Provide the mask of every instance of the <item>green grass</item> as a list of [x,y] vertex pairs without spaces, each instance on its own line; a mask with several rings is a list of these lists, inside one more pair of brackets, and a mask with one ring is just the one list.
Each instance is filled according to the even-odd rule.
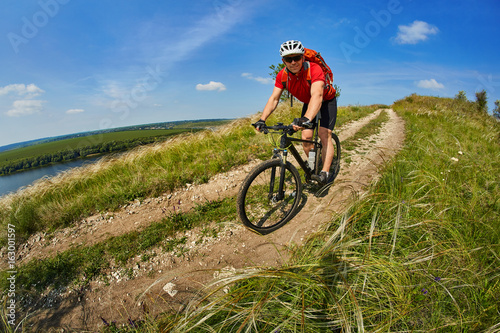
[[[22,287],[17,290],[17,295],[35,301],[49,288],[54,288],[76,286],[80,288],[95,278],[99,278],[112,263],[124,267],[128,261],[156,247],[161,247],[163,252],[179,251],[181,256],[186,237],[176,236],[177,234],[214,221],[225,221],[236,218],[236,209],[233,197],[199,205],[187,213],[175,213],[161,221],[153,223],[143,229],[112,237],[107,240],[91,246],[82,245],[59,253],[50,258],[33,260],[17,268],[16,281],[17,285]],[[5,270],[1,275],[0,284],[3,290],[8,289],[8,274]],[[212,236],[217,234],[217,230],[205,230],[206,234]]]
[[[104,161],[76,172],[43,182],[31,189],[5,199],[1,202],[0,219],[3,225],[10,223],[16,226],[16,236],[21,240],[38,231],[55,229],[66,226],[84,217],[103,210],[113,210],[124,204],[137,198],[156,196],[182,186],[186,183],[204,183],[215,174],[229,170],[231,167],[245,163],[250,159],[268,153],[258,142],[262,141],[262,136],[256,136],[251,126],[242,126],[240,121],[239,125],[228,126],[225,130],[217,132],[205,132],[196,135],[180,136],[169,142],[137,149],[118,159]],[[240,148],[243,137],[250,147],[247,151]]]
[[[489,116],[477,113],[473,103],[463,103],[448,99],[413,95],[395,103],[394,108],[406,121],[407,138],[404,148],[386,168],[381,179],[362,200],[356,201],[348,211],[332,220],[323,231],[311,237],[305,245],[296,249],[289,263],[281,267],[245,269],[209,288],[206,297],[195,301],[182,315],[166,315],[162,325],[174,332],[232,332],[241,331],[264,332],[329,332],[333,331],[382,332],[495,332],[499,331],[500,295],[500,176],[500,125]],[[229,287],[231,292],[225,294],[220,291]]]
[[[214,175],[246,163],[253,158],[268,159],[271,155],[271,147],[265,135],[256,135],[249,119],[244,119],[232,123],[215,132],[206,131],[191,135],[182,135],[165,143],[138,148],[119,158],[104,160],[96,164],[58,177],[43,181],[25,191],[3,198],[0,202],[0,224],[5,226],[9,223],[16,226],[16,236],[20,242],[39,231],[49,231],[68,226],[84,217],[92,215],[99,211],[112,211],[133,200],[156,196],[183,186],[187,183],[205,183]],[[284,105],[280,105],[268,122],[272,123],[278,121],[289,123],[300,113],[301,105],[297,104],[292,110]],[[339,109],[339,124],[361,117],[374,109],[367,107],[348,107]],[[6,238],[5,227],[0,232],[0,244],[4,244]]]
[[203,128],[218,127],[225,124],[232,122],[232,120],[205,120],[203,121],[186,121],[181,123],[175,124],[174,124],[173,128],[176,129],[188,129]]
[[[478,112],[474,103],[449,99],[412,95],[394,103],[393,108],[406,122],[406,140],[402,151],[386,165],[381,178],[362,199],[356,200],[346,212],[333,218],[320,232],[310,237],[303,246],[294,248],[289,262],[279,267],[257,267],[244,269],[213,284],[181,313],[168,313],[156,318],[147,318],[137,327],[105,326],[101,332],[354,332],[499,332],[500,305],[500,143],[500,126],[493,118]],[[58,259],[51,259],[22,276],[36,276],[50,288],[59,279],[84,281],[104,270],[109,260],[124,262],[140,254],[147,261],[147,248],[165,240],[167,227],[153,224],[151,228],[110,240],[109,244],[70,250]],[[220,135],[239,142],[233,146],[222,139],[208,138],[190,140],[190,148],[199,152],[229,145],[232,152],[244,156],[231,164],[245,163],[245,159],[269,156],[269,148],[264,135],[254,135],[245,121],[239,129],[229,130]],[[68,214],[72,210],[58,210],[66,201],[41,201],[43,195],[53,195],[50,188],[41,187],[38,199],[31,201],[32,193],[14,197],[2,202],[10,213],[4,216],[3,224],[15,217],[21,226],[24,220],[28,231],[31,220],[40,218],[40,207],[51,207],[53,216]],[[198,167],[207,156],[197,160],[195,154],[184,160],[183,168],[171,171],[171,182],[151,182],[144,167],[128,167],[131,178],[139,178],[149,184],[141,195],[145,196],[186,181],[181,171],[189,170],[196,181],[202,182],[208,175],[205,169]],[[154,175],[158,174],[157,165],[173,161],[182,162],[184,148],[182,140],[160,163],[154,152],[165,148],[134,154],[133,160],[148,165]],[[234,214],[230,202],[199,207],[201,216],[217,212],[211,219],[217,220],[221,216]],[[339,110],[339,126],[375,109],[355,106]],[[295,117],[299,106],[292,112],[285,108],[278,109],[275,118],[286,123]],[[104,176],[102,167],[86,177],[103,179],[101,185],[110,183],[120,192],[111,175]],[[197,224],[178,217],[174,230]],[[80,185],[79,190],[82,196],[98,187]],[[61,182],[57,191],[66,191],[75,184]],[[226,170],[225,165],[215,163],[211,171]],[[126,242],[134,245],[124,251],[119,245]],[[116,206],[102,203],[101,210]],[[50,268],[38,277],[37,271]],[[34,284],[33,280],[25,280],[26,285]],[[131,192],[130,199],[137,197],[137,193]],[[75,197],[70,197],[67,202],[76,202]],[[99,191],[96,195],[101,196],[108,192]]]
[[378,109],[383,108],[390,108],[384,105],[375,104],[370,106],[360,106],[360,105],[344,107],[339,107],[338,112],[337,118],[337,122],[335,128],[350,122],[367,116],[372,113]]
[[[156,196],[176,189],[188,183],[204,183],[214,175],[245,163],[255,158],[266,159],[271,156],[272,148],[266,136],[255,132],[250,123],[258,119],[258,114],[252,119],[239,120],[215,132],[208,131],[191,135],[183,135],[167,143],[138,148],[120,157],[101,162],[52,179],[42,181],[34,186],[16,194],[0,199],[0,215],[2,244],[6,242],[5,230],[8,223],[15,225],[18,246],[31,235],[39,231],[50,232],[59,228],[71,225],[83,218],[98,212],[111,211],[136,199]],[[161,245],[166,252],[176,248],[182,253],[183,239],[169,239],[172,232],[188,229],[199,225],[200,221],[236,219],[234,200],[229,199],[200,206],[190,215],[173,215],[168,219],[152,224],[147,228],[109,239],[105,242],[90,246],[82,245],[60,253],[51,258],[30,262],[17,268],[16,284],[23,287],[23,295],[31,295],[36,300],[41,294],[59,286],[81,286],[103,274],[112,262],[124,265],[135,256],[147,261],[153,254],[147,251]],[[343,124],[360,118],[373,111],[376,107],[348,107],[339,109],[338,124]],[[282,104],[268,123],[282,122],[288,123],[298,116],[302,105],[297,105],[292,109]],[[208,235],[216,234],[217,230],[204,228],[201,233]],[[148,330],[163,324],[146,322]]]
[[345,151],[350,151],[354,150],[358,145],[359,147],[360,140],[366,139],[371,136],[377,134],[380,130],[384,123],[385,123],[390,119],[386,111],[382,111],[376,118],[372,120],[365,126],[358,131],[351,137],[349,139],[342,142],[342,149]]

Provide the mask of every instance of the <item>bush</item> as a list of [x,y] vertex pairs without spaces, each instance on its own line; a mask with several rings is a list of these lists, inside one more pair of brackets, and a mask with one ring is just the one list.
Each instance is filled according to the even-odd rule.
[[476,92],[476,102],[478,110],[478,111],[487,113],[487,94],[485,90],[483,89],[482,91],[478,92]]
[[455,97],[456,100],[459,101],[467,101],[466,93],[463,91],[459,91],[459,92]]
[[496,100],[495,103],[495,107],[493,111],[493,116],[498,119],[500,120],[500,100]]

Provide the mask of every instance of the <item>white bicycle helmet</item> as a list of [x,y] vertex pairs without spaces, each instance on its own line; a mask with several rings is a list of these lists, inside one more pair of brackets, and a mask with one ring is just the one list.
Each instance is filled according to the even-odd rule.
[[284,57],[291,54],[304,54],[305,51],[303,46],[301,42],[299,41],[294,40],[290,40],[282,44],[280,48],[280,57]]

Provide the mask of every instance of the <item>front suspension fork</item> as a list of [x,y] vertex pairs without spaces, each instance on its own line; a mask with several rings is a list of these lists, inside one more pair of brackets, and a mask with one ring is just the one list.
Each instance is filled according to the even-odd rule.
[[[275,195],[274,199],[279,200],[283,200],[285,196],[285,185],[284,187],[287,158],[288,153],[287,149],[282,150],[282,154],[279,154],[279,149],[274,150],[273,158],[279,158],[281,162],[281,166],[279,170],[280,174],[279,175],[279,181],[277,194]],[[273,199],[276,174],[276,167],[273,167],[271,174],[270,185],[268,197],[270,200]]]

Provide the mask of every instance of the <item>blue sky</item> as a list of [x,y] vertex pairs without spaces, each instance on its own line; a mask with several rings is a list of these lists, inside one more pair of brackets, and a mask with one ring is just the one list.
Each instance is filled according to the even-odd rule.
[[250,115],[262,110],[273,88],[268,66],[281,62],[278,51],[281,43],[291,39],[301,40],[305,46],[320,51],[334,72],[335,82],[341,89],[340,105],[390,103],[413,93],[452,97],[462,89],[470,100],[475,100],[475,92],[486,89],[490,108],[500,97],[499,35],[500,2],[496,0],[415,1],[411,0],[355,1],[348,0],[310,2],[291,0],[209,0],[193,1],[127,0],[121,1],[99,0],[3,0],[0,18],[0,145],[51,136],[138,124],[189,119],[234,118]]

